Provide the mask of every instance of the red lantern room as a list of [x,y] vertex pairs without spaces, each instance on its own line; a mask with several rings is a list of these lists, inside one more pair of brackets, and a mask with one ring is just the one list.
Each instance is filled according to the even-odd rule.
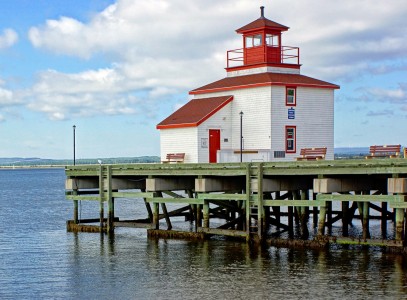
[[243,35],[243,48],[227,51],[227,71],[233,71],[239,69],[243,69],[255,67],[267,66],[299,68],[299,47],[282,46],[282,32],[287,30],[290,28],[270,20],[264,17],[264,8],[262,5],[260,18],[236,30],[236,32]]

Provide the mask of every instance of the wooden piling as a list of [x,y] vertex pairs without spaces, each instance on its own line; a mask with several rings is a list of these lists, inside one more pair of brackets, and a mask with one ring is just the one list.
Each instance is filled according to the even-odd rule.
[[341,203],[342,209],[342,234],[345,238],[346,237],[349,235],[348,226],[349,228],[349,201],[344,201]]
[[108,206],[108,212],[107,231],[110,233],[114,231],[114,205],[112,193],[112,175],[111,166],[106,166],[106,181],[107,179],[106,188],[106,194]]
[[159,229],[159,203],[155,202],[152,204],[153,208],[153,223],[152,225],[153,229]]
[[363,239],[365,240],[369,238],[370,238],[369,225],[369,202],[364,202],[363,205],[363,222],[362,226],[363,230]]
[[99,170],[99,214],[100,224],[101,232],[104,225],[104,200],[105,193],[104,180],[104,170],[102,165],[100,165]]
[[318,235],[320,235],[321,236],[325,234],[325,226],[326,212],[326,208],[325,206],[321,206],[319,212],[318,229]]
[[[74,223],[77,224],[79,223],[79,204],[78,206],[79,201],[77,200],[72,201],[74,202],[73,205],[74,203],[73,219]],[[73,193],[73,195],[77,195],[77,190],[74,190]]]
[[387,238],[387,219],[388,221],[387,213],[388,207],[387,202],[382,202],[381,205],[381,210],[382,208],[381,215],[381,230],[382,238],[385,239]]
[[395,211],[396,218],[396,222],[395,227],[396,225],[396,230],[395,239],[398,241],[404,240],[403,239],[404,219],[405,210],[401,208],[396,208]]
[[204,201],[203,210],[203,227],[205,228],[209,228],[210,224],[209,206],[209,201],[207,200]]

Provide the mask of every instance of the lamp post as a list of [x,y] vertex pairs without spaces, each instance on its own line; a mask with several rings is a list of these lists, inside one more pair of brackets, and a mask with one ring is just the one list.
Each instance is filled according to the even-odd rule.
[[73,165],[77,164],[76,163],[76,156],[75,158],[76,150],[75,148],[76,144],[75,146],[76,142],[76,131],[75,133],[76,129],[76,125],[73,125]]
[[240,114],[240,162],[242,162],[242,158],[243,144],[243,136],[242,132],[243,126],[242,128],[243,121],[242,123],[243,119],[243,113],[242,111],[238,114]]

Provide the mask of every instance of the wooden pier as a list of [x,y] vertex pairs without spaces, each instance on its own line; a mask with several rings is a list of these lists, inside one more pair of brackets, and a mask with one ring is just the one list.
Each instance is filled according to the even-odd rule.
[[[281,236],[285,234],[285,241],[316,244],[324,246],[328,243],[338,243],[405,247],[405,211],[407,207],[407,159],[376,159],[368,160],[308,161],[253,163],[203,164],[146,164],[66,166],[66,198],[73,201],[73,219],[67,222],[68,231],[113,232],[115,227],[147,228],[149,235],[166,237],[203,239],[215,235],[238,237],[246,240],[267,241],[281,244]],[[145,202],[145,219],[121,220],[115,216],[114,204],[122,198]],[[99,201],[99,213],[94,219],[80,220],[78,210],[80,201]],[[175,216],[193,224],[193,230],[173,229],[172,220]],[[371,221],[380,222],[381,237],[371,237]],[[352,236],[349,229],[355,227],[361,228],[356,236]],[[169,211],[169,206],[178,208]],[[388,222],[393,230],[388,230]],[[333,232],[332,228],[340,229]]]

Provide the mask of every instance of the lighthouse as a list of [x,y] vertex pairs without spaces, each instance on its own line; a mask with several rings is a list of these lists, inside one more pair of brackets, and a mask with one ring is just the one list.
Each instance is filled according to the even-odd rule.
[[327,147],[326,159],[334,159],[334,92],[340,86],[301,74],[300,51],[298,47],[283,45],[283,34],[290,28],[266,18],[261,6],[259,18],[235,31],[242,37],[242,48],[226,51],[226,77],[190,91],[193,99],[159,123],[156,128],[160,131],[160,150],[162,161],[170,153],[184,153],[184,163],[202,163],[272,161],[291,161],[299,157],[301,148]]

